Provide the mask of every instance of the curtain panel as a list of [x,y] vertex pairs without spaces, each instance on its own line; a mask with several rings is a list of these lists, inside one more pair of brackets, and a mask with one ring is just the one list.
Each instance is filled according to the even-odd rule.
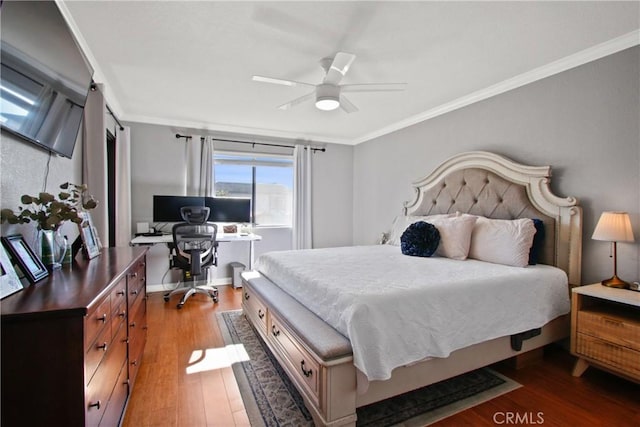
[[312,149],[307,149],[302,145],[296,145],[294,149],[294,172],[293,205],[293,249],[308,249],[312,248],[312,189],[311,181]]

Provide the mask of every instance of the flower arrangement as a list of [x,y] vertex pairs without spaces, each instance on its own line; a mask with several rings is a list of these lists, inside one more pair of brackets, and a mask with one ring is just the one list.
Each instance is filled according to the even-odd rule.
[[20,202],[25,206],[19,206],[17,213],[10,209],[2,209],[0,212],[0,219],[2,223],[7,222],[10,224],[20,224],[36,222],[39,230],[51,230],[55,231],[66,221],[70,221],[80,225],[82,222],[79,212],[83,210],[93,209],[97,206],[97,202],[92,197],[86,198],[84,193],[88,190],[86,185],[80,185],[67,182],[59,186],[61,190],[57,196],[46,192],[41,192],[37,196],[23,195]]

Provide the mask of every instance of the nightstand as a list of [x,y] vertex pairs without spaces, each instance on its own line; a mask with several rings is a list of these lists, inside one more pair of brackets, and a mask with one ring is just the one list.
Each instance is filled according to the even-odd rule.
[[636,382],[640,382],[640,293],[624,289],[610,288],[597,283],[572,289],[571,353],[579,358],[573,370],[573,376],[581,376],[587,368],[591,365]]

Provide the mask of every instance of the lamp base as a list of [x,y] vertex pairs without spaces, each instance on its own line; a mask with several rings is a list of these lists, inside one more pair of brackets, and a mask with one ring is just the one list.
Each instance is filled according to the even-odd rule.
[[613,277],[602,281],[601,284],[604,286],[612,287],[617,288],[628,288],[629,286],[630,285],[626,282],[617,277],[617,275],[614,275]]

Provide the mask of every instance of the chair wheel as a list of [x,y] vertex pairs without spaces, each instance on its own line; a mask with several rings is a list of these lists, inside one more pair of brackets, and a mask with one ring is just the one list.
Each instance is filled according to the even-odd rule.
[[178,303],[176,307],[178,308],[176,309],[182,309],[184,304],[182,303]]
[[170,298],[169,296],[165,296],[163,297],[165,302],[168,302]]

